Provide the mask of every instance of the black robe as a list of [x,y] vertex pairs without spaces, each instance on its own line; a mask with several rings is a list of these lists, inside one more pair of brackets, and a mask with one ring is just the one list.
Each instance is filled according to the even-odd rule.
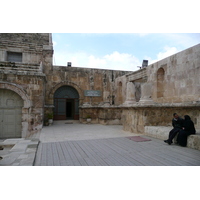
[[186,146],[187,144],[187,137],[192,134],[195,134],[196,132],[193,121],[189,118],[185,117],[187,118],[185,119],[183,125],[184,129],[179,132],[177,139],[177,143],[182,146]]

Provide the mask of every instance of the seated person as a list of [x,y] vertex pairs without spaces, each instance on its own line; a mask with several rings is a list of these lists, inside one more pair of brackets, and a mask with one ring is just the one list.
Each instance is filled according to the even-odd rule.
[[192,134],[196,134],[196,132],[193,121],[191,120],[190,116],[186,115],[184,117],[183,127],[181,131],[179,133],[177,139],[177,143],[182,146],[185,147],[187,144],[187,137]]
[[179,117],[177,113],[174,113],[173,115],[174,119],[173,117],[172,122],[173,129],[169,132],[169,136],[167,140],[164,140],[164,142],[169,144],[170,146],[173,142],[172,141],[177,134],[177,133],[181,131],[183,126],[183,119]]

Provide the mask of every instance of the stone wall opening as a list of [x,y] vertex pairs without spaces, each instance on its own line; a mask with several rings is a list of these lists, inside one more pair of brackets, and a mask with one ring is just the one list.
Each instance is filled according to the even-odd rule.
[[[20,112],[22,112],[22,114],[21,118],[18,118],[18,120],[21,120],[21,133],[20,137],[24,138],[28,137],[31,133],[31,129],[30,114],[30,110],[32,103],[28,97],[26,93],[20,86],[16,86],[15,84],[9,83],[1,83],[0,81],[0,90],[8,90],[15,93],[22,99],[23,105]],[[0,109],[1,111],[1,107]]]
[[54,120],[79,120],[79,94],[76,89],[71,86],[62,86],[56,90],[54,94]]
[[164,93],[165,89],[164,84],[165,70],[163,68],[159,68],[161,69],[158,69],[157,74],[157,98],[159,98],[164,97]]
[[21,97],[16,93],[10,90],[4,89],[0,89],[0,139],[9,138],[21,138],[22,136],[22,113],[23,101]]

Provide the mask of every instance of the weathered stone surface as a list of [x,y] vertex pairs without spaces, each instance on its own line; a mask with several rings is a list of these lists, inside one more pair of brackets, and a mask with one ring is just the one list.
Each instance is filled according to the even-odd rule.
[[199,80],[200,68],[200,44],[195,46],[150,65],[148,67],[126,75],[126,81],[136,82],[141,81],[141,97],[138,104],[124,107],[122,107],[122,118],[124,130],[135,132],[144,132],[144,126],[164,126],[169,125],[173,113],[175,112],[179,113],[182,117],[187,114],[191,116],[196,128],[200,128],[200,97],[199,92],[200,84]]
[[[38,131],[38,126],[41,129],[43,122],[44,102],[45,82],[45,76],[44,71],[52,68],[52,56],[53,51],[51,42],[49,34],[16,34],[11,33],[7,34],[0,34],[0,89],[4,89],[11,90],[17,93],[23,99],[24,103],[22,110],[22,137],[27,137],[34,133]],[[8,52],[17,52],[22,54],[22,62],[8,62],[7,57]],[[48,64],[46,61],[48,56],[50,59],[48,59]],[[48,50],[47,50],[46,46],[49,46]],[[46,44],[45,48],[42,47]]]
[[136,102],[135,91],[135,87],[133,83],[132,82],[128,82],[126,88],[127,88],[126,91],[126,102],[125,100],[124,105],[134,105]]
[[81,107],[80,108],[80,121],[83,123],[87,123],[87,116],[90,115],[92,120],[91,123],[98,123],[106,125],[120,125],[122,124],[121,119],[122,109],[116,106],[111,107],[109,106],[88,107],[83,107],[85,106]]
[[[168,127],[164,126],[145,126],[145,132],[144,130],[145,135],[146,135],[156,138],[164,140],[168,139],[169,133],[172,129],[172,125],[171,128],[169,125]],[[187,141],[187,147],[195,149],[200,150],[200,130],[197,130],[197,134],[188,136]],[[175,136],[174,143],[175,143],[176,138]]]
[[[73,88],[77,91],[79,97],[77,101],[78,104],[75,117],[83,123],[86,123],[86,115],[90,114],[92,117],[92,123],[113,124],[123,124],[124,130],[140,133],[144,133],[144,126],[166,126],[171,125],[172,114],[176,112],[183,117],[186,113],[191,116],[196,128],[200,128],[200,81],[199,77],[200,71],[200,44],[181,52],[166,58],[139,70],[134,72],[73,67],[62,66],[53,66],[52,62],[53,54],[53,50],[51,34],[42,33],[36,34],[16,34],[0,34],[0,90],[5,89],[14,91],[23,99],[24,105],[22,108],[22,137],[31,137],[38,134],[43,125],[46,114],[50,114],[57,109],[54,96],[55,92],[63,86],[69,86]],[[8,52],[22,53],[22,62],[8,62]],[[101,91],[102,96],[94,97],[89,97],[84,95],[84,90],[96,90]],[[67,113],[66,108],[67,101],[63,103],[61,108]]]
[[140,105],[133,107],[124,107],[122,113],[122,122],[124,129],[124,130],[139,133],[144,133],[144,127],[147,126],[171,126],[171,122],[173,113],[177,113],[182,117],[187,114],[187,115],[191,116],[196,128],[200,129],[199,123],[200,119],[200,113],[198,109],[199,107],[198,105],[194,106],[190,106],[181,104],[179,106],[171,105],[169,104],[168,106],[164,105],[154,104],[156,105]]

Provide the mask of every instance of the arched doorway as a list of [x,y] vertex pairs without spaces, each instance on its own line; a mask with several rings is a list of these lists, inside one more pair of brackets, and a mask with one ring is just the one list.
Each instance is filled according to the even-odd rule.
[[70,86],[63,86],[59,88],[58,88],[54,94],[54,120],[64,120],[69,119],[78,120],[79,118],[79,95],[76,89]]
[[6,138],[20,138],[22,135],[22,113],[23,101],[21,97],[16,93],[10,90],[4,89],[0,89],[0,137],[1,139]]

